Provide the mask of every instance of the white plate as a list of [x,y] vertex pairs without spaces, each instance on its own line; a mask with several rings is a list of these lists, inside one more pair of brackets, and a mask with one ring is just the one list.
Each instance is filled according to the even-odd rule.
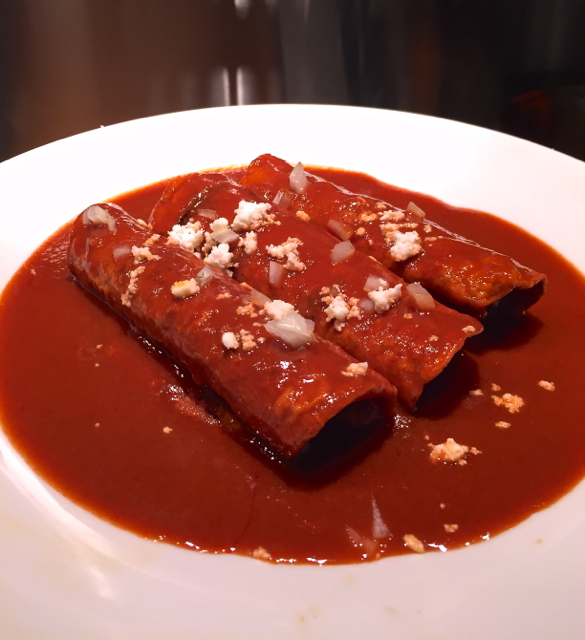
[[[455,552],[405,556],[357,566],[274,566],[242,557],[204,555],[146,541],[106,524],[55,493],[32,473],[2,436],[0,440],[0,625],[2,638],[99,639],[297,639],[392,638],[407,639],[577,638],[585,635],[585,482],[553,506],[494,540]],[[40,241],[91,203],[160,179],[196,170],[248,162],[261,153],[270,152],[294,161],[359,170],[401,187],[426,192],[453,204],[489,211],[513,221],[550,243],[585,272],[585,164],[553,151],[494,132],[449,121],[404,113],[346,107],[274,105],[212,109],[168,115],[103,128],[49,145],[0,164],[1,215],[0,288]]]

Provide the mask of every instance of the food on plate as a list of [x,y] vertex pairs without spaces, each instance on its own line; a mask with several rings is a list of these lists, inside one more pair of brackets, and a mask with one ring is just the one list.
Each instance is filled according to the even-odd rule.
[[266,154],[258,157],[250,164],[241,180],[242,184],[256,193],[323,228],[342,240],[350,242],[358,250],[372,256],[409,283],[418,283],[447,304],[481,318],[492,308],[503,313],[521,313],[542,297],[547,279],[543,274],[520,264],[508,256],[484,247],[444,228],[426,217],[422,209],[412,202],[403,210],[370,196],[353,193],[333,183],[306,172],[299,163],[294,169],[282,159]]
[[[414,407],[426,384],[438,376],[470,337],[481,333],[482,325],[473,318],[448,308],[437,302],[419,285],[409,285],[373,259],[354,249],[352,243],[339,241],[325,231],[259,198],[224,174],[212,173],[196,173],[178,178],[170,183],[151,213],[150,222],[154,232],[168,236],[169,241],[196,253],[206,262],[232,274],[236,280],[247,283],[266,296],[284,301],[284,309],[294,310],[315,322],[315,333],[340,346],[360,362],[365,362],[397,387],[399,400],[408,408]],[[282,310],[275,307],[269,310],[277,321]]]
[[[337,465],[305,469],[294,465],[310,451],[324,457],[329,451],[318,447],[325,428],[292,459],[277,455],[244,425],[217,394],[195,383],[189,371],[166,351],[75,280],[66,264],[73,222],[45,242],[16,273],[0,298],[0,410],[3,430],[31,467],[59,492],[109,522],[150,540],[210,553],[233,553],[276,563],[357,563],[400,554],[450,550],[486,541],[555,502],[583,478],[585,454],[585,408],[580,384],[585,374],[585,343],[578,339],[585,319],[585,282],[581,274],[546,245],[520,229],[488,214],[457,209],[418,193],[416,199],[437,223],[548,274],[548,293],[524,315],[503,317],[466,345],[443,374],[428,384],[413,412],[398,406],[394,418]],[[351,191],[405,207],[416,196],[358,173],[317,168],[314,173]],[[162,260],[149,260],[149,253],[178,252],[177,237],[152,240],[153,231],[142,223],[127,223],[143,239],[122,267],[126,278],[139,267],[161,266]],[[134,219],[147,219],[169,181],[110,198]],[[273,381],[246,368],[246,376],[260,402],[269,401]],[[327,444],[336,448],[347,433],[334,421],[334,437]],[[207,265],[231,293],[241,286]],[[122,311],[132,314],[133,288],[128,292],[129,278],[119,295],[129,294]],[[242,350],[243,335],[230,330],[225,342]],[[365,360],[351,360],[346,373],[363,374]],[[188,293],[190,284],[168,279],[172,291]],[[249,296],[266,305],[264,294],[244,288]],[[230,298],[211,299],[210,313]],[[213,229],[229,244],[229,229]],[[189,265],[197,256],[180,249]],[[243,170],[232,170],[233,179],[240,179]],[[162,295],[155,284],[152,295]]]
[[285,314],[277,322],[268,311],[280,301],[258,301],[250,287],[246,288],[216,268],[208,266],[193,254],[151,232],[116,205],[102,203],[88,207],[73,223],[68,260],[71,270],[84,285],[104,299],[136,327],[165,348],[188,368],[195,382],[209,386],[230,405],[235,414],[277,450],[287,456],[293,456],[332,419],[349,408],[354,422],[366,424],[391,414],[397,392],[385,379],[329,342],[313,335],[312,324],[295,312]]

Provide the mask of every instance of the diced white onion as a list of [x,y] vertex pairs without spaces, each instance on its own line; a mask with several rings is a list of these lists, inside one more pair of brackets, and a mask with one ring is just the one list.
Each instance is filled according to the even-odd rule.
[[116,259],[116,260],[129,254],[132,248],[128,245],[117,246],[113,251],[113,258]]
[[355,249],[353,245],[350,241],[345,241],[337,244],[332,248],[331,253],[331,259],[333,264],[336,264],[344,260],[345,260],[355,252]]
[[346,524],[346,532],[352,544],[356,547],[360,547],[363,551],[364,557],[372,556],[379,551],[379,544],[374,540],[360,535],[353,529]]
[[374,539],[379,539],[391,537],[391,534],[386,524],[383,520],[378,506],[376,500],[372,495],[372,503],[373,521],[372,534]]
[[296,195],[290,191],[286,190],[279,190],[273,200],[273,204],[277,205],[284,209],[287,209],[293,200]]
[[379,277],[374,275],[369,275],[364,286],[364,291],[367,292],[373,291],[379,289],[380,287],[384,288],[388,288],[388,282]]
[[346,526],[346,531],[350,540],[353,545],[357,547],[361,544],[361,536],[353,529],[347,525]]
[[411,213],[419,217],[424,219],[425,218],[425,214],[423,210],[415,204],[413,202],[409,202],[407,206],[405,211],[409,213]]
[[209,209],[199,208],[198,210],[197,208],[197,213],[202,217],[209,219],[215,219],[217,215],[215,210]]
[[332,219],[328,221],[327,226],[331,232],[343,241],[348,240],[352,235],[353,231],[351,227],[341,221]]
[[[291,190],[299,195],[304,193],[308,185],[308,181],[302,164],[299,162],[294,168],[291,173],[289,181]],[[281,202],[281,206],[283,206]]]
[[365,299],[360,299],[357,305],[358,307],[364,311],[369,312],[373,312],[375,308],[375,305],[373,301],[368,298],[363,298]]
[[197,275],[196,282],[201,286],[206,285],[214,276],[213,270],[210,267],[206,266],[201,269]]
[[422,311],[429,311],[435,309],[435,301],[429,292],[419,283],[410,283],[406,288],[409,295],[418,309]]
[[259,291],[253,288],[252,288],[250,292],[250,301],[257,306],[263,308],[265,304],[271,302],[271,298],[270,298]]
[[98,205],[92,205],[83,212],[82,220],[84,225],[88,225],[91,223],[103,225],[107,225],[110,231],[115,232],[116,228],[115,220],[107,210]]
[[277,287],[281,285],[282,279],[284,275],[284,266],[280,263],[273,261],[269,261],[269,272],[268,277],[270,285]]
[[265,325],[268,332],[277,337],[293,348],[297,348],[303,345],[315,341],[314,331],[314,322],[306,319],[294,311],[289,313],[280,320],[270,320]]
[[210,234],[213,239],[220,243],[229,243],[240,238],[235,232],[230,229],[222,229],[222,230],[214,232]]

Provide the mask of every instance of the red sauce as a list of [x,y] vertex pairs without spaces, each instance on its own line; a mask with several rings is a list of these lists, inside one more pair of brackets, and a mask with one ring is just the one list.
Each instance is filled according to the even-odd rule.
[[[412,533],[430,549],[450,549],[492,537],[559,499],[582,478],[585,456],[585,416],[580,386],[585,374],[585,344],[579,337],[585,322],[585,284],[582,275],[552,250],[519,229],[489,215],[449,207],[429,197],[389,187],[359,174],[320,170],[319,174],[352,189],[404,206],[412,199],[436,222],[547,274],[549,291],[525,317],[480,335],[440,378],[428,386],[414,414],[399,414],[391,431],[372,441],[359,457],[325,474],[299,476],[246,441],[216,398],[191,383],[181,367],[132,330],[126,322],[74,282],[64,261],[69,227],[62,229],[29,259],[5,289],[0,304],[0,405],[3,429],[32,467],[59,491],[102,518],[144,537],[204,551],[249,554],[263,547],[274,561],[344,563],[408,552],[402,536]],[[429,443],[438,444],[450,437],[482,452],[463,465],[430,462]],[[132,214],[145,219],[163,187],[158,184],[114,199]],[[491,396],[507,393],[520,395],[526,405],[515,415],[493,403]],[[374,508],[392,536],[373,538]],[[537,385],[540,380],[554,382],[554,392]],[[496,428],[498,421],[511,423],[509,428]],[[468,394],[472,389],[482,389],[482,396]]]

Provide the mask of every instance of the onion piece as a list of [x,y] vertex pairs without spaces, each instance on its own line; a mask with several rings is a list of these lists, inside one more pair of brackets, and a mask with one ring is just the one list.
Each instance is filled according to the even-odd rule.
[[107,210],[98,205],[92,205],[83,212],[82,222],[86,226],[92,223],[100,225],[107,225],[111,232],[116,232],[116,227],[115,220]]
[[113,258],[116,260],[129,254],[132,248],[128,245],[123,245],[115,248],[114,247],[113,254]]
[[435,301],[431,295],[419,282],[408,284],[406,288],[409,295],[417,308],[421,311],[429,311],[435,309]]
[[360,546],[361,542],[361,536],[352,528],[347,525],[346,526],[346,531],[349,538],[351,542],[355,547]]
[[303,166],[299,161],[292,171],[290,175],[289,181],[291,190],[297,194],[300,195],[304,193],[308,185],[308,180],[304,170]]
[[375,309],[375,305],[373,301],[368,298],[363,298],[365,299],[360,299],[357,304],[358,307],[362,310],[368,312],[373,312]]
[[204,218],[211,219],[211,220],[215,219],[217,215],[215,210],[209,209],[208,209],[201,208],[197,209],[197,214]]
[[282,208],[287,209],[291,203],[295,196],[295,194],[290,191],[286,190],[279,190],[272,202],[276,205]]
[[291,347],[296,348],[315,341],[314,331],[314,322],[306,319],[297,312],[294,311],[289,313],[280,320],[270,320],[265,325],[268,332],[282,340]]
[[257,306],[263,308],[265,304],[271,302],[271,298],[270,298],[259,291],[253,288],[252,288],[250,292],[250,301]]
[[405,210],[407,212],[417,216],[423,219],[425,218],[425,212],[413,202],[409,202]]
[[205,285],[215,276],[213,271],[209,266],[205,266],[198,272],[196,282],[201,286]]
[[222,229],[222,230],[210,233],[211,237],[219,243],[226,243],[228,244],[234,241],[239,239],[239,235],[230,229]]
[[379,545],[377,541],[360,535],[353,529],[346,524],[346,532],[352,544],[357,548],[361,548],[363,552],[362,557],[372,556],[379,551]]
[[350,241],[346,240],[337,244],[332,248],[331,253],[331,260],[334,265],[340,262],[345,260],[355,252],[355,249],[353,245]]
[[392,536],[386,524],[382,518],[379,508],[376,501],[372,495],[372,509],[373,519],[372,534],[374,539],[389,538]]
[[377,276],[373,275],[369,275],[364,286],[364,291],[367,292],[373,291],[379,289],[380,287],[384,288],[388,288],[388,282]]
[[268,279],[271,286],[277,287],[281,284],[284,274],[284,266],[280,263],[273,261],[269,261],[269,270]]
[[327,226],[331,232],[343,241],[348,240],[352,236],[353,232],[352,228],[348,225],[343,222],[338,220],[330,219],[327,224]]

